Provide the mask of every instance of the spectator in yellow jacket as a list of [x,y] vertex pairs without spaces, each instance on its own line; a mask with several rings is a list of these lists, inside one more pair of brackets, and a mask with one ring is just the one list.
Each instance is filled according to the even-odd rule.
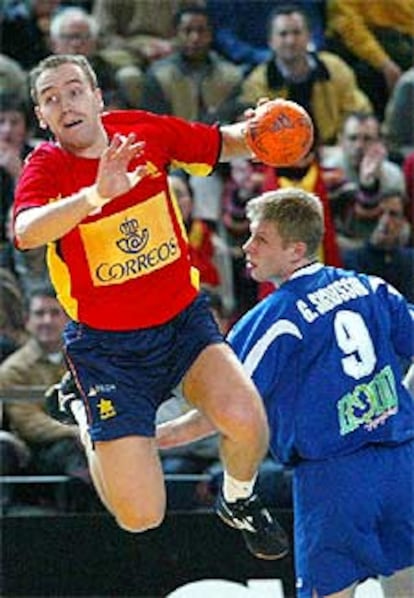
[[275,98],[280,97],[298,102],[312,115],[322,145],[334,144],[346,114],[353,112],[370,112],[372,107],[368,99],[358,87],[353,71],[342,59],[328,52],[312,52],[308,49],[311,38],[306,12],[296,6],[278,6],[269,16],[269,46],[272,51],[272,56],[268,61],[257,66],[244,81],[239,99],[242,104],[253,105],[261,97]]
[[414,48],[414,0],[328,0],[326,33],[327,47],[341,56],[352,66],[362,89],[366,92],[373,104],[378,117],[382,121],[386,103],[390,93],[404,71],[411,67]]

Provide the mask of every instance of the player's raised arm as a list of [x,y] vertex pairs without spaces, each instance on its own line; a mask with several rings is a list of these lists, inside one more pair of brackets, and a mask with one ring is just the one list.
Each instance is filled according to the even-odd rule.
[[301,106],[294,102],[280,99],[269,101],[264,98],[259,100],[256,109],[245,110],[245,121],[221,127],[223,138],[223,145],[220,160],[226,161],[234,157],[254,157],[266,164],[274,166],[292,166],[305,156],[309,151],[312,145],[314,132],[312,120],[306,111]]
[[78,224],[90,213],[102,207],[120,195],[127,192],[141,180],[145,174],[145,166],[141,166],[133,172],[127,172],[129,162],[142,151],[143,146],[142,142],[136,142],[134,134],[123,138],[116,134],[110,144],[103,149],[102,156],[100,160],[95,184],[81,189],[75,193],[58,201],[41,206],[24,210],[17,215],[15,221],[15,233],[19,249],[29,249],[37,247],[60,238]]

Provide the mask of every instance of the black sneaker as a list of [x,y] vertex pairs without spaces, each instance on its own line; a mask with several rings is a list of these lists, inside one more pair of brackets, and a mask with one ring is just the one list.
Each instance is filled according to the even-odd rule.
[[287,535],[283,529],[266,508],[262,505],[258,496],[254,495],[246,499],[239,499],[233,503],[226,502],[222,494],[220,493],[217,504],[216,511],[220,518],[228,525],[241,531],[249,551],[258,558],[270,560],[280,559],[287,555],[289,551],[289,541]]
[[46,411],[51,417],[65,424],[77,424],[70,408],[70,402],[76,399],[80,399],[79,393],[71,373],[67,371],[58,384],[52,386],[46,391],[45,395]]

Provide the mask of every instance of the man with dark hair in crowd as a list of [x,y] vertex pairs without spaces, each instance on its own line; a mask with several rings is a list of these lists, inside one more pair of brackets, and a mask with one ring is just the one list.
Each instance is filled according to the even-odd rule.
[[380,214],[375,227],[369,238],[362,248],[344,250],[343,255],[344,267],[358,271],[379,276],[391,284],[404,295],[407,300],[414,304],[414,248],[407,246],[410,234],[410,226],[404,215],[404,195],[399,191],[391,190],[382,194],[379,199]]
[[[52,288],[46,286],[33,291],[29,300],[26,326],[29,336],[28,340],[0,364],[0,388],[3,392],[15,387],[40,387],[45,389],[56,383],[66,370],[62,348],[62,334],[67,318]],[[10,430],[29,446],[33,456],[30,467],[33,472],[44,475],[63,474],[83,477],[87,476],[87,467],[83,449],[79,439],[78,426],[68,426],[56,421],[46,413],[44,400],[31,399],[25,400],[17,399],[5,403],[4,410]]]

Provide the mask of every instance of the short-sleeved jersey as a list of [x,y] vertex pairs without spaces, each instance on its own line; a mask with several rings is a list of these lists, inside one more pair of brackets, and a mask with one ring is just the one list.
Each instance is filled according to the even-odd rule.
[[[134,131],[138,140],[145,142],[144,153],[130,163],[129,170],[133,170],[140,164],[146,164],[149,174],[129,192],[114,199],[98,212],[90,215],[62,238],[48,245],[48,266],[59,300],[71,318],[95,328],[117,330],[136,329],[159,325],[173,318],[194,299],[198,291],[198,274],[191,266],[185,229],[182,223],[179,207],[169,193],[166,177],[169,167],[182,168],[194,175],[208,175],[216,164],[221,148],[221,137],[218,127],[188,122],[173,117],[156,115],[142,111],[115,111],[102,116],[103,123],[110,139],[116,132],[125,135]],[[93,184],[96,179],[99,160],[77,157],[52,142],[46,142],[39,145],[27,160],[16,190],[14,212],[16,216],[21,210],[57,201]]]
[[414,312],[399,293],[380,279],[318,264],[313,264],[299,270],[277,290],[252,309],[230,331],[228,339],[263,397],[271,428],[271,449],[284,463],[293,464],[303,459],[316,460],[351,453],[371,443],[398,444],[414,437],[414,402],[402,382],[402,363],[412,358],[414,351]]

